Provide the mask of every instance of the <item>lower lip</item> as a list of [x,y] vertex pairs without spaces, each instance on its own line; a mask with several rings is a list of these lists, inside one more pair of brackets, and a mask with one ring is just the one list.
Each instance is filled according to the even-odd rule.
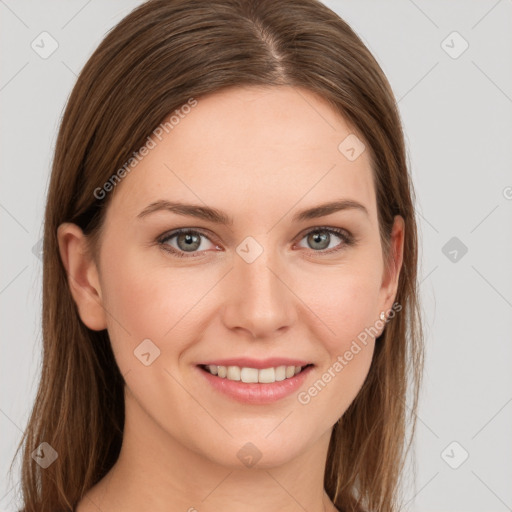
[[290,395],[299,389],[310,372],[313,368],[313,366],[308,367],[293,377],[280,381],[272,383],[245,383],[215,376],[198,366],[197,368],[204,377],[215,389],[232,398],[242,403],[246,403],[260,405],[275,402]]

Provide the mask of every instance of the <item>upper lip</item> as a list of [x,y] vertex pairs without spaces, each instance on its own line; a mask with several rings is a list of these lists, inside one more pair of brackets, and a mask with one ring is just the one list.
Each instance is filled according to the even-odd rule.
[[296,359],[275,357],[264,359],[253,359],[245,357],[241,357],[239,358],[235,358],[211,360],[199,364],[201,365],[234,366],[260,369],[283,366],[292,366],[303,367],[313,363],[307,361]]

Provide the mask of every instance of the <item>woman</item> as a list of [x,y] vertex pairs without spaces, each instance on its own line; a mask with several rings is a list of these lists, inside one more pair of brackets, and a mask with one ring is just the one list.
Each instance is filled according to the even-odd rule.
[[[133,11],[110,32],[86,64],[70,96],[57,141],[45,217],[43,288],[44,358],[40,386],[23,443],[23,511],[222,510],[395,511],[399,508],[399,481],[412,436],[405,442],[408,419],[413,429],[423,362],[422,331],[416,279],[418,253],[413,189],[408,172],[402,130],[392,90],[378,64],[355,33],[337,15],[316,0],[255,1],[217,0],[210,2],[151,0]],[[407,416],[405,396],[412,386],[411,417]]]

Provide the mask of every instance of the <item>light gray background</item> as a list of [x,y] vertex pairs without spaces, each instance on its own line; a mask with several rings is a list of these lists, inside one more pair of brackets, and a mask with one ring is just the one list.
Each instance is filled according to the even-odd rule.
[[[388,78],[399,102],[418,201],[418,217],[423,255],[420,268],[421,292],[426,323],[427,361],[416,439],[417,481],[406,489],[408,511],[512,511],[512,343],[512,176],[511,169],[512,115],[512,1],[341,0],[325,2],[352,26],[377,58]],[[1,177],[0,200],[1,244],[0,289],[2,343],[0,421],[0,511],[16,511],[17,474],[9,480],[6,472],[26,421],[35,394],[40,362],[41,264],[37,254],[51,160],[60,116],[79,71],[107,31],[141,1],[62,0],[45,2],[0,0],[1,75],[0,80],[1,127]],[[53,54],[44,60],[30,46],[46,30],[60,45]],[[470,457],[456,469],[451,468],[460,464],[466,451]],[[444,246],[453,237],[458,237],[454,246]],[[460,249],[461,241],[468,248],[465,255]],[[470,45],[460,56],[465,40]]]

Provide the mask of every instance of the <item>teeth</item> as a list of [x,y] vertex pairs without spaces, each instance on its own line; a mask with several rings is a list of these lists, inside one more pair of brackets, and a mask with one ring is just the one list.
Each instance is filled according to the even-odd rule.
[[280,366],[275,369],[275,381],[281,381],[285,380],[286,376],[286,366]]
[[239,367],[235,366],[230,366],[228,367],[227,368],[227,379],[229,380],[240,381],[241,379],[241,370]]
[[[276,381],[275,375],[277,371],[273,368],[266,368],[268,369],[263,369],[259,370],[251,369],[256,375],[258,382],[263,383],[272,383]],[[245,370],[249,370],[247,367]]]
[[257,369],[244,367],[245,368],[240,369],[239,367],[230,367],[232,366],[228,367],[228,379],[229,377],[229,370],[232,368],[236,368],[239,373],[240,373],[242,382],[247,383],[257,383],[259,378],[259,372]]
[[246,383],[270,383],[282,381],[290,378],[299,373],[303,368],[299,366],[285,366],[273,367],[262,369],[257,369],[248,367],[226,366],[209,365],[205,367],[211,374],[216,375],[221,378],[227,378],[228,380],[239,381]]

